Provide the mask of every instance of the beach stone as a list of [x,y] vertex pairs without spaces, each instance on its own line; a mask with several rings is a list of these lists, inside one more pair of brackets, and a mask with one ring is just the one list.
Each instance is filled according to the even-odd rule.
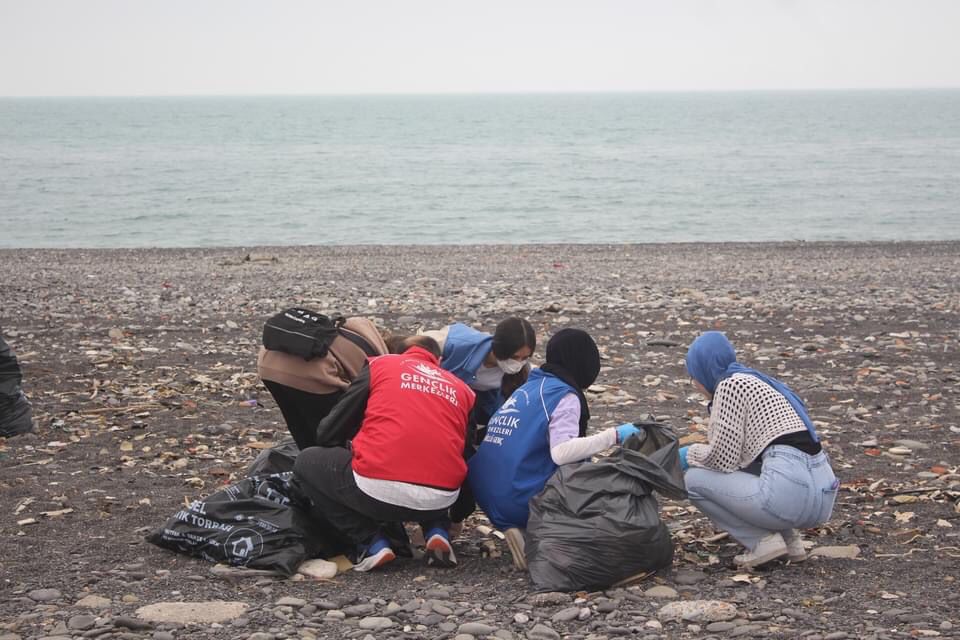
[[857,558],[860,554],[860,548],[856,545],[848,545],[846,546],[828,546],[818,547],[812,550],[809,555],[812,557],[819,557],[839,559],[852,559]]
[[928,449],[930,445],[926,443],[920,441],[908,439],[902,439],[893,441],[895,445],[916,451],[917,450],[923,450]]
[[548,626],[538,623],[531,630],[527,632],[527,638],[530,640],[560,640],[561,637],[559,633]]
[[342,610],[345,615],[349,617],[357,617],[366,616],[375,612],[375,606],[372,604],[366,603],[368,604],[361,604],[344,607]]
[[275,602],[275,606],[284,606],[297,607],[297,608],[305,606],[308,602],[305,600],[300,598],[292,597],[286,596],[288,597],[281,597]]
[[713,633],[722,632],[726,632],[732,630],[737,626],[733,623],[728,621],[719,621],[717,622],[711,622],[705,626],[705,631]]
[[117,616],[112,619],[113,626],[121,627],[136,631],[152,629],[153,627],[150,621],[131,616]]
[[43,588],[30,591],[27,595],[30,599],[36,602],[48,602],[60,599],[63,596],[59,590],[51,588]]
[[0,640],[22,640],[22,638],[19,634],[13,633],[0,633]]
[[530,619],[528,615],[524,613],[518,613],[513,616],[514,623],[520,625],[524,625],[528,623]]
[[156,631],[152,636],[152,640],[175,640],[175,635],[168,631]]
[[67,625],[69,629],[76,630],[85,631],[93,627],[96,620],[94,616],[82,614],[73,616],[68,620]]
[[341,610],[334,609],[332,610],[327,610],[325,616],[327,619],[331,619],[342,620],[346,618],[346,614]]
[[275,640],[275,635],[271,633],[263,632],[255,632],[247,636],[247,640]]
[[108,598],[96,595],[88,595],[77,601],[74,606],[95,609],[101,609],[111,607],[112,601]]
[[431,601],[431,608],[435,613],[446,616],[452,615],[455,612],[452,608],[441,602],[437,601]]
[[456,623],[448,621],[444,621],[439,624],[438,627],[442,632],[450,633],[454,631],[457,627]]
[[496,627],[484,623],[476,622],[470,622],[459,625],[458,633],[463,634],[468,634],[474,636],[486,636],[492,634],[496,631]]
[[652,598],[673,599],[678,597],[677,591],[670,587],[662,585],[658,585],[647,589],[644,593],[645,596]]
[[331,579],[337,575],[338,568],[336,563],[317,558],[305,561],[298,568],[298,573],[313,579],[323,580],[324,579]]
[[691,586],[699,583],[705,580],[707,576],[704,572],[695,570],[679,570],[674,577],[674,583],[678,585]]
[[249,605],[243,602],[221,601],[207,601],[205,602],[162,602],[144,606],[136,609],[136,615],[143,620],[152,622],[184,624],[197,623],[220,623],[236,619],[246,612]]
[[844,640],[850,636],[847,632],[839,631],[837,632],[828,633],[828,634],[824,636],[824,640]]
[[737,609],[735,605],[726,602],[713,600],[693,600],[691,601],[674,602],[666,605],[659,610],[658,617],[662,622],[677,621],[686,621],[702,623],[704,622],[725,621],[731,620],[737,616]]
[[569,607],[563,609],[551,616],[551,620],[554,622],[568,622],[577,618],[580,613],[580,607]]
[[554,606],[571,602],[571,596],[568,594],[560,592],[546,592],[532,595],[528,599],[528,603],[536,607]]
[[380,630],[392,627],[396,624],[394,621],[389,618],[375,616],[373,617],[366,617],[361,619],[358,625],[361,629],[372,630]]

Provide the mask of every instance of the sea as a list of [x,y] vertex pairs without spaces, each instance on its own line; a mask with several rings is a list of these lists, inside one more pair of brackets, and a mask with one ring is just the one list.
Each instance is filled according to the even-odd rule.
[[220,97],[0,98],[0,247],[179,247],[291,245],[937,240],[960,239],[960,90],[845,91]]

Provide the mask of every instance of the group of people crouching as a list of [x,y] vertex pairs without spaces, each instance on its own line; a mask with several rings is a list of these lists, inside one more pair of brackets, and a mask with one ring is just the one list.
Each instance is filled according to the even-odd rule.
[[[588,332],[568,327],[557,332],[547,342],[544,365],[532,369],[529,362],[536,349],[536,333],[528,321],[513,316],[499,323],[493,335],[459,324],[411,336],[393,336],[385,340],[367,318],[348,318],[325,357],[307,361],[279,351],[260,350],[258,373],[277,402],[300,451],[294,467],[294,481],[317,514],[358,548],[356,570],[369,571],[397,558],[390,531],[405,522],[420,522],[427,565],[449,567],[457,563],[450,536],[478,505],[505,537],[516,566],[525,568],[524,535],[531,498],[538,494],[560,465],[583,461],[630,438],[639,428],[628,422],[587,436],[590,414],[585,390],[596,381],[601,367],[599,348]],[[710,402],[707,442],[680,448],[679,456],[690,501],[746,548],[734,563],[749,569],[783,557],[797,563],[807,557],[799,531],[828,521],[839,486],[802,400],[783,382],[737,363],[734,347],[721,332],[701,334],[688,348],[685,365],[694,385]]]

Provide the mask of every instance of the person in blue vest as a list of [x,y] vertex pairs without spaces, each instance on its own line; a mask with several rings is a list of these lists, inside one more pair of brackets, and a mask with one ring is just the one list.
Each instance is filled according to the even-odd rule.
[[468,481],[477,503],[496,527],[503,531],[517,568],[526,569],[524,533],[529,515],[529,500],[541,491],[559,465],[580,461],[624,441],[640,429],[629,423],[586,437],[590,415],[584,392],[596,379],[600,370],[600,355],[596,344],[588,333],[580,329],[566,328],[556,333],[547,343],[545,364],[531,372],[527,380],[495,413],[488,422],[486,435],[477,452],[469,461]]
[[461,323],[456,323],[435,331],[427,331],[422,334],[434,339],[442,348],[441,366],[467,384],[478,395],[473,416],[477,425],[484,425],[508,395],[501,393],[502,387],[509,387],[510,382],[517,377],[525,380],[525,374],[529,369],[528,362],[536,348],[536,334],[531,324],[526,320],[518,317],[509,317],[499,323],[492,334],[480,331]]

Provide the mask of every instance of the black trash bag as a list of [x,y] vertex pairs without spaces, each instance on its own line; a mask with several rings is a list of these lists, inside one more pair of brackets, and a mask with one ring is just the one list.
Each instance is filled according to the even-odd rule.
[[219,563],[273,571],[291,576],[305,559],[321,555],[328,557],[342,553],[348,548],[331,527],[303,508],[303,499],[291,486],[292,472],[247,478],[202,500],[196,500],[172,516],[165,524],[148,535],[147,541],[166,549]]
[[246,470],[245,476],[250,477],[262,475],[285,473],[293,470],[296,458],[300,451],[294,439],[287,439],[268,449],[261,450],[260,452]]
[[612,456],[596,461],[561,466],[550,479],[541,493],[531,499],[529,520],[526,532],[526,557],[532,582],[541,591],[600,590],[643,572],[654,571],[672,564],[674,548],[670,533],[660,518],[654,491],[675,499],[687,498],[679,462],[677,438],[666,425],[649,421],[635,423],[643,432],[628,439]]
[[0,437],[8,438],[33,431],[32,407],[21,389],[22,373],[18,361],[9,346],[0,334]]

